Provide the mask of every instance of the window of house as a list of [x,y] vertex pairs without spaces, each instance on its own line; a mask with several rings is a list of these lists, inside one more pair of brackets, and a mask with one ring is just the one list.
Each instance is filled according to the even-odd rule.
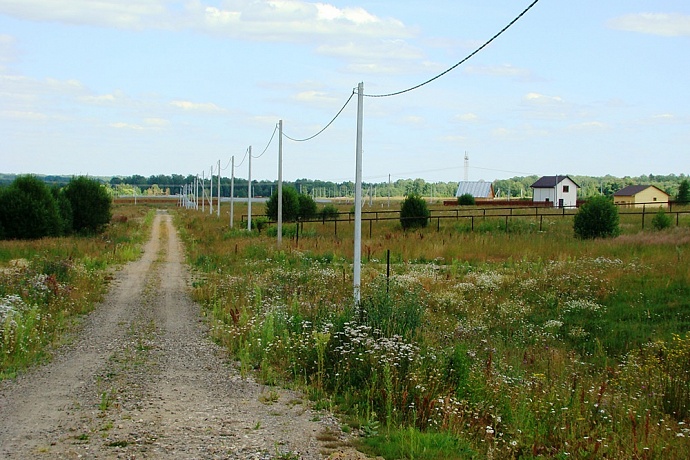
[[653,197],[653,201],[657,201],[657,197]]
[[564,185],[563,188],[563,193],[568,193],[569,191],[569,187],[568,185]]

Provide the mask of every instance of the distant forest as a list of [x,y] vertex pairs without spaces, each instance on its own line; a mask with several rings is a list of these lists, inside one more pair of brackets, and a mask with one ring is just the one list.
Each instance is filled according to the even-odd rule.
[[[680,181],[690,178],[687,174],[651,175],[632,177],[627,176],[620,178],[609,175],[598,177],[569,175],[580,186],[579,197],[584,198],[600,194],[609,196],[626,186],[642,184],[653,185],[673,196],[677,194]],[[112,194],[117,195],[178,194],[184,184],[193,184],[197,176],[170,175],[154,175],[147,177],[136,175],[121,177],[94,177],[111,187]],[[363,194],[367,196],[382,197],[392,196],[397,197],[415,193],[425,197],[454,197],[458,186],[458,181],[446,182],[430,182],[418,179],[399,179],[393,182],[363,183]],[[336,183],[336,182],[307,179],[299,179],[295,181],[284,181],[284,187],[293,187],[299,192],[318,198],[353,197],[355,184],[350,181]],[[528,198],[532,196],[531,186],[539,177],[535,175],[492,181],[497,197]],[[269,197],[277,188],[277,181],[252,180],[253,196]],[[66,185],[72,176],[36,175],[50,185]],[[246,197],[248,189],[246,179],[234,178],[235,197]],[[221,196],[230,197],[231,181],[230,177],[221,177]],[[0,186],[9,185],[17,175],[0,173]],[[213,178],[214,197],[217,193],[217,175]],[[208,189],[210,181],[206,178],[206,188]]]

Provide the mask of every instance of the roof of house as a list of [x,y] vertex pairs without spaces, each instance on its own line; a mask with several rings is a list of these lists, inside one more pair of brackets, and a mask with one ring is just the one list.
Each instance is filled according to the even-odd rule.
[[569,179],[576,187],[580,186],[572,180],[569,176],[565,175],[557,175],[555,176],[544,176],[539,179],[531,185],[531,188],[552,188],[554,187],[565,179]]
[[614,191],[614,196],[633,196],[651,187],[653,187],[665,194],[665,192],[657,187],[652,185],[629,185],[615,192]]
[[486,182],[482,180],[478,181],[463,181],[459,182],[459,185],[456,193],[456,197],[466,194],[471,194],[475,198],[487,198],[493,196],[493,188],[491,182]]

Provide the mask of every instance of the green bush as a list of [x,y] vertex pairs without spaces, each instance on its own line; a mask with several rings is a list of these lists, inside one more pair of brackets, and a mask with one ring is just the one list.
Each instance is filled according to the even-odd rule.
[[44,182],[33,176],[21,176],[16,178],[10,186],[0,191],[0,227],[2,227],[3,237],[7,239],[35,239],[47,236],[59,236],[61,229],[61,220],[57,202]]
[[584,239],[590,239],[602,237],[613,237],[620,234],[619,219],[618,209],[612,201],[608,197],[602,196],[595,196],[582,205],[574,218],[574,230],[577,237]]
[[474,205],[476,204],[474,196],[468,193],[467,193],[458,197],[458,204],[461,205]]
[[59,223],[60,227],[60,233],[63,235],[67,235],[73,232],[73,213],[71,204],[64,191],[64,189],[58,186],[54,186],[50,189],[56,201],[58,206],[60,221]]
[[[282,219],[287,222],[296,220],[299,214],[300,206],[298,193],[293,187],[283,187],[282,192]],[[277,221],[278,217],[278,193],[276,189],[269,199],[266,204],[266,214],[272,221]]]
[[311,219],[317,215],[317,206],[315,202],[311,196],[303,194],[298,195],[299,209],[299,217],[302,219]]
[[654,228],[658,230],[662,230],[668,228],[672,225],[672,221],[671,217],[667,215],[663,208],[660,207],[658,211],[652,220],[652,224]]
[[401,204],[400,221],[402,228],[405,229],[422,228],[428,225],[430,214],[426,202],[419,195],[411,194],[406,197]]
[[71,205],[74,231],[84,233],[96,233],[100,231],[110,222],[112,201],[105,187],[96,180],[81,176],[80,177],[72,178],[64,190],[64,192]]
[[331,204],[327,204],[321,209],[320,214],[321,218],[324,220],[333,220],[337,219],[339,215],[339,211],[338,210],[335,206]]

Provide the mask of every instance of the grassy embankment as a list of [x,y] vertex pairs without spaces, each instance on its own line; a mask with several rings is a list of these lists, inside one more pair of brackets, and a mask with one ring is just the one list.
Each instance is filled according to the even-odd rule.
[[[680,216],[680,227],[660,232],[641,228],[639,216],[621,215],[623,236],[608,240],[583,241],[573,238],[572,217],[544,218],[541,233],[535,216],[511,220],[508,234],[503,219],[477,219],[472,233],[467,220],[444,220],[421,231],[404,233],[396,221],[373,223],[371,238],[365,223],[363,243],[362,304],[354,309],[352,295],[352,224],[330,222],[304,224],[298,243],[286,236],[280,249],[268,228],[260,234],[228,229],[227,220],[181,209],[176,219],[187,246],[189,260],[198,273],[193,293],[211,319],[213,335],[237,358],[243,372],[255,372],[266,383],[288,382],[306,388],[318,405],[343,413],[343,427],[364,433],[360,447],[392,459],[477,458],[690,458],[690,304],[690,215]],[[386,253],[390,249],[391,277],[386,276]],[[285,227],[294,236],[294,223]]]
[[0,379],[11,377],[21,370],[48,357],[52,346],[62,343],[73,329],[80,315],[89,312],[104,293],[109,278],[108,269],[115,265],[137,259],[141,252],[141,245],[148,237],[154,211],[149,207],[121,206],[114,208],[115,217],[104,233],[94,236],[75,236],[25,241],[0,241]]

